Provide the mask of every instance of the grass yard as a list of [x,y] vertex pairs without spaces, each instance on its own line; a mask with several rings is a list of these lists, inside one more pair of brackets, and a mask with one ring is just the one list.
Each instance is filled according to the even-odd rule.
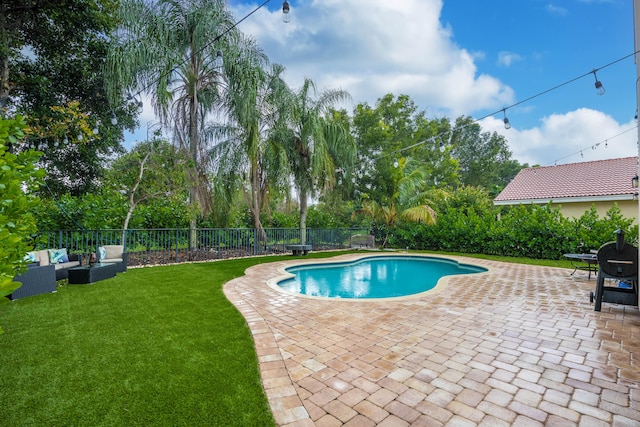
[[[0,323],[6,332],[0,336],[0,403],[2,407],[1,426],[271,426],[274,422],[261,383],[253,341],[244,319],[224,296],[221,286],[254,264],[292,258],[284,256],[135,269],[111,279],[91,285],[60,285],[57,293],[25,298],[0,305]],[[330,257],[336,253],[311,253],[307,258]]]

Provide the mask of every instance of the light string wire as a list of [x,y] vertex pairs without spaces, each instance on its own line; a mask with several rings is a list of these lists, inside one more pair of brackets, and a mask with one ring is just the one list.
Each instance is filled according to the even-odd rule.
[[[465,125],[435,135],[427,139],[402,148],[394,151],[383,157],[393,156],[420,145],[430,142],[436,143],[436,139],[440,139],[445,136],[464,129],[477,123],[487,118],[504,112],[506,118],[506,110],[510,109],[565,86],[590,75],[598,71],[614,65],[639,53],[640,51],[634,51],[633,53],[626,55],[608,63],[598,68],[595,68],[590,71],[549,88],[522,100],[473,120]],[[588,147],[592,147],[601,144],[599,143]],[[622,134],[619,134],[612,137],[613,138]],[[625,133],[633,129],[622,132]],[[562,158],[570,157],[568,155]]]
[[638,126],[636,125],[619,133],[601,141],[595,144],[590,145],[575,152],[567,155],[561,158],[559,158],[552,162],[551,162],[541,166],[546,166],[557,165],[558,161],[583,153],[583,151],[588,150],[590,147],[593,151],[603,143],[608,144],[611,140],[623,135],[638,128]]

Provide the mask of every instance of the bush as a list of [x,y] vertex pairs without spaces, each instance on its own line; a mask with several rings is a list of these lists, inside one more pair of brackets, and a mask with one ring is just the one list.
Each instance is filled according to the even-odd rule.
[[24,145],[21,140],[24,136],[25,120],[19,116],[14,119],[0,119],[0,188],[2,196],[0,203],[0,256],[0,299],[4,301],[1,297],[11,294],[21,284],[13,281],[15,275],[25,268],[25,263],[23,259],[27,252],[32,249],[30,236],[37,231],[36,222],[31,211],[38,203],[38,199],[33,194],[44,175],[43,171],[37,169],[35,165],[39,157],[39,153],[31,149],[14,154],[9,147]]
[[575,219],[564,218],[558,208],[554,208],[550,205],[522,205],[505,208],[499,208],[488,205],[480,197],[471,197],[468,189],[458,194],[454,193],[438,205],[438,216],[436,225],[426,226],[421,224],[401,223],[392,231],[389,241],[391,247],[454,252],[474,253],[543,259],[562,259],[564,253],[581,253],[596,250],[602,245],[615,239],[614,230],[623,229],[627,242],[634,245],[638,244],[638,225],[634,225],[632,220],[623,217],[617,205],[613,206],[602,219],[598,215],[594,206],[579,218]]

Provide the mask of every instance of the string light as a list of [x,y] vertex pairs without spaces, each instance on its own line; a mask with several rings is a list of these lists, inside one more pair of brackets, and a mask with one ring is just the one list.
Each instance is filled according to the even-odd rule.
[[282,18],[283,22],[288,23],[290,22],[290,6],[288,2],[288,1],[285,0],[283,3],[282,8],[282,14],[283,12]]
[[510,124],[509,120],[506,115],[506,109],[503,109],[504,118],[503,120],[505,129],[507,129],[507,130],[511,128],[511,124]]
[[[608,140],[616,138],[634,130],[638,128],[635,126],[630,128],[597,143],[592,145],[591,147],[593,150],[597,149],[600,145],[604,143],[606,148],[608,148]],[[548,166],[552,164],[557,165],[557,162],[576,155],[579,154],[583,157],[583,151],[586,148],[582,148],[582,149],[561,158],[557,159],[553,162],[548,163],[542,166]]]
[[601,96],[605,94],[607,92],[606,91],[601,81],[598,80],[596,73],[597,70],[593,69],[595,70],[592,71],[595,79],[595,86],[597,94]]
[[[461,130],[473,125],[487,118],[503,112],[506,120],[506,110],[510,109],[553,91],[593,74],[597,71],[614,65],[639,53],[640,51],[636,51],[627,55],[626,55],[600,67],[561,83],[508,106],[473,120],[464,126],[438,134],[434,137],[427,139],[395,151],[389,154],[397,154],[407,150],[426,143],[433,140],[433,138],[443,136],[453,132],[457,130]],[[507,123],[505,121],[505,128]]]

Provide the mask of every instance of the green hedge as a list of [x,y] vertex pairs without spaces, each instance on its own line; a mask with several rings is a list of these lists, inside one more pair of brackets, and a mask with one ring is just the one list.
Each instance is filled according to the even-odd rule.
[[561,259],[564,253],[582,253],[598,249],[602,244],[615,240],[614,231],[620,229],[624,230],[626,241],[637,246],[638,236],[638,226],[633,224],[633,220],[624,218],[616,204],[608,211],[604,218],[599,218],[594,206],[576,219],[563,217],[559,209],[550,206],[520,205],[505,209],[483,206],[473,207],[445,206],[439,213],[437,223],[431,227],[419,224],[401,223],[391,234],[390,243],[392,247],[488,254],[539,259]]

